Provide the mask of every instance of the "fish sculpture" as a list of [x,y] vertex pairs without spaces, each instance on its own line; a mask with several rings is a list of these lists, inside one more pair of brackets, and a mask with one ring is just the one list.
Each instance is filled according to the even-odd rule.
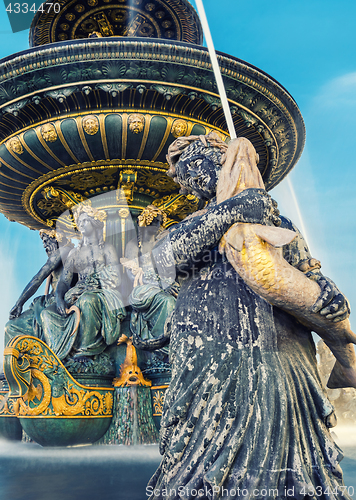
[[[352,332],[349,320],[334,322],[318,313],[314,313],[310,310],[321,294],[321,289],[316,282],[308,278],[299,270],[291,265],[283,258],[282,247],[292,241],[298,235],[293,231],[278,227],[236,222],[225,234],[220,241],[219,251],[226,254],[227,259],[239,275],[252,290],[271,304],[278,307],[294,316],[301,323],[317,333],[331,350],[336,360],[327,384],[329,388],[356,387],[356,357],[355,353],[356,335]],[[245,138],[239,138],[230,142],[226,155],[226,159],[220,172],[217,190],[217,202],[219,203],[249,188],[265,188],[262,178],[257,166],[258,156],[251,142]]]

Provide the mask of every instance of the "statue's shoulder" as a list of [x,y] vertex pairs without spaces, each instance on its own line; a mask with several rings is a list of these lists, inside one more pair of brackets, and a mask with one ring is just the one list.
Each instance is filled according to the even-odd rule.
[[297,227],[295,225],[288,217],[281,215],[280,214],[281,223],[280,227],[283,228],[291,230],[295,232],[299,233],[299,231]]

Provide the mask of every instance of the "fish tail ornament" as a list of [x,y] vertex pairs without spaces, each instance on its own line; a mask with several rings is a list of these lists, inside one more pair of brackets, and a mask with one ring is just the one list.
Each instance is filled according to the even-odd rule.
[[317,283],[309,279],[300,271],[289,264],[283,257],[281,247],[289,243],[296,237],[296,233],[286,229],[255,224],[245,224],[239,223],[233,225],[224,236],[221,247],[225,252],[230,263],[251,289],[271,304],[280,308],[293,315],[303,324],[319,334],[334,354],[336,362],[327,384],[329,388],[350,387],[356,388],[356,357],[353,344],[356,344],[356,335],[351,331],[349,319],[335,323],[317,313],[312,313],[311,309],[322,291]]
[[[329,388],[352,387],[356,388],[356,356],[353,344],[356,344],[356,336],[351,330],[349,319],[334,323],[318,313],[311,312],[311,308],[320,296],[321,290],[317,283],[309,279],[299,270],[290,265],[283,257],[281,247],[289,243],[296,237],[296,233],[287,229],[257,224],[238,223],[233,225],[220,241],[219,251],[225,253],[230,263],[249,287],[268,302],[288,312],[309,328],[319,334],[334,354],[336,362],[327,384]],[[219,203],[249,188],[265,188],[262,178],[257,166],[258,156],[251,142],[243,137],[232,140],[229,144],[223,166],[220,173],[217,188],[217,202]]]

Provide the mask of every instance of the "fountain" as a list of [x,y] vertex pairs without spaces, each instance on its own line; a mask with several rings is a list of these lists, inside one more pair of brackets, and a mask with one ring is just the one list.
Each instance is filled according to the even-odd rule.
[[[147,208],[162,211],[162,229],[170,228],[192,213],[203,208],[205,204],[193,195],[180,194],[180,186],[166,176],[168,147],[177,139],[192,135],[201,136],[213,132],[227,144],[232,133],[225,120],[224,107],[215,79],[208,51],[202,45],[202,30],[198,16],[187,0],[59,0],[60,9],[36,13],[30,29],[30,49],[0,60],[0,211],[9,219],[35,230],[62,231],[68,238],[77,237],[74,213],[83,204],[103,213],[105,243],[113,245],[121,263],[127,258],[129,245],[140,230],[140,217]],[[166,361],[133,345],[132,336],[134,309],[130,300],[129,268],[122,265],[121,293],[127,316],[122,319],[120,334],[91,365],[61,358],[52,346],[30,334],[15,336],[5,348],[5,373],[0,380],[0,436],[14,441],[25,440],[29,455],[41,445],[50,449],[41,451],[41,457],[72,462],[87,460],[89,471],[95,456],[102,465],[108,460],[120,467],[120,478],[129,477],[131,465],[140,468],[140,478],[135,487],[142,489],[160,461],[156,445],[165,390],[170,381],[170,367]],[[258,167],[267,190],[277,185],[296,164],[304,146],[305,132],[302,116],[293,98],[276,80],[254,66],[229,55],[218,53],[217,57],[236,134],[250,140],[259,156]],[[123,480],[117,487],[132,494],[133,484]],[[71,447],[94,444],[98,445],[77,450]]]
[[[186,0],[151,1],[147,0],[121,1],[94,0],[85,5],[79,1],[71,2],[60,0],[60,9],[36,13],[30,29],[30,49],[0,61],[0,153],[2,189],[0,196],[0,209],[7,218],[34,229],[59,228],[59,220],[66,231],[73,231],[72,207],[84,202],[106,212],[105,231],[107,241],[115,246],[119,259],[123,257],[130,235],[134,234],[138,216],[146,206],[153,205],[166,213],[165,228],[170,227],[203,205],[194,195],[180,195],[178,185],[165,175],[167,147],[178,137],[216,132],[224,141],[229,138],[222,106],[207,50],[201,46],[202,32],[198,16]],[[63,436],[69,431],[68,418],[71,414],[80,420],[93,418],[95,411],[73,413],[74,395],[61,417],[51,403],[43,405],[47,387],[54,392],[55,381],[41,382],[37,357],[37,349],[45,351],[51,360],[56,355],[39,342],[25,343],[20,338],[6,353],[10,370],[21,371],[23,359],[29,359],[28,386],[18,391],[12,389],[9,399],[5,380],[2,389],[4,403],[0,419],[13,422],[11,436],[18,435],[18,418],[31,437],[43,444],[63,445],[97,441],[106,430],[110,418],[114,422],[101,442],[120,443],[156,442],[158,438],[151,419],[159,420],[164,391],[169,381],[169,366],[147,365],[147,355],[138,352],[138,370],[146,370],[150,385],[145,386],[138,380],[116,387],[112,403],[112,388],[107,384],[85,380],[77,373],[69,373],[58,358],[54,363],[55,374],[60,366],[69,384],[78,383],[77,390],[95,393],[100,386],[109,405],[101,418],[106,421],[92,437],[73,437],[77,432],[71,428],[72,438],[44,438],[43,423],[34,431],[35,422],[50,421],[67,423],[56,434]],[[236,133],[250,139],[260,157],[259,167],[267,189],[274,187],[292,168],[301,154],[305,136],[303,121],[295,101],[281,85],[262,71],[231,56],[219,53],[218,58]],[[151,399],[150,415],[142,418],[139,434],[129,425],[138,409],[126,412],[131,401],[141,401],[144,409]],[[116,373],[108,376],[119,378],[128,344],[122,343],[107,349],[115,363]],[[37,390],[30,401],[20,404],[33,378]],[[122,333],[130,337],[129,322],[127,318],[122,325]],[[116,416],[125,414],[126,425]],[[20,348],[19,363],[16,357]]]

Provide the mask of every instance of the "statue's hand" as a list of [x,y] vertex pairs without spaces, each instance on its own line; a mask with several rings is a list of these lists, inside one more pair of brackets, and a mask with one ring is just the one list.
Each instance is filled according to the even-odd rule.
[[315,303],[312,307],[312,312],[321,314],[333,322],[338,322],[347,318],[350,314],[350,307],[346,298],[329,278],[321,275],[316,275],[312,273],[306,273],[307,277],[317,282],[321,289],[321,294]]
[[16,304],[10,311],[9,315],[9,319],[11,320],[16,318],[19,317],[22,311],[22,305],[18,305]]
[[66,305],[64,301],[64,300],[57,299],[57,310],[60,315],[64,317],[67,316],[66,309]]
[[166,292],[170,294],[174,297],[177,298],[179,293],[180,287],[180,285],[176,282],[175,282],[170,285],[170,286],[165,289],[165,293]]

